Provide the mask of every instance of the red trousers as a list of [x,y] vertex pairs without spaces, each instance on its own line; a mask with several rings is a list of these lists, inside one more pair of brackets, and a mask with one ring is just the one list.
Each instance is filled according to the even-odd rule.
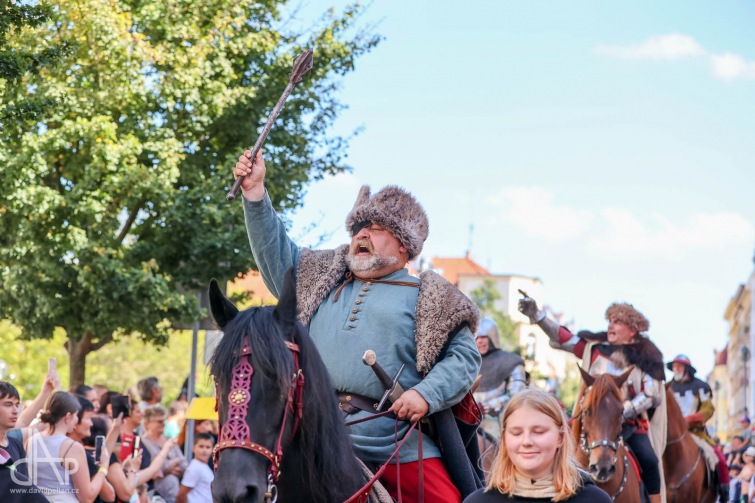
[[[450,477],[440,458],[423,459],[424,491],[424,499],[426,503],[461,503],[461,494],[451,481]],[[419,473],[419,461],[414,462],[388,465],[380,480],[391,496],[398,501],[398,473],[400,469],[400,486],[403,503],[418,503]]]
[[714,450],[718,458],[718,471],[720,480],[719,481],[720,484],[727,484],[730,482],[730,478],[728,469],[728,465],[724,456],[719,447],[714,446]]

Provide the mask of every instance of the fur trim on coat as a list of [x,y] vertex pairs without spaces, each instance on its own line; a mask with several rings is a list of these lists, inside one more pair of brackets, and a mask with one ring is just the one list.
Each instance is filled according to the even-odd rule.
[[665,381],[665,374],[663,356],[660,350],[646,336],[639,334],[636,338],[636,342],[631,344],[619,345],[613,345],[607,344],[607,332],[599,332],[595,333],[586,331],[581,331],[577,335],[587,340],[601,342],[596,347],[605,355],[609,357],[616,363],[619,368],[624,368],[630,365],[634,365],[650,376],[659,381]]
[[[475,304],[453,285],[435,272],[427,271],[420,276],[419,296],[416,307],[415,328],[415,342],[417,350],[417,370],[422,374],[429,372],[452,336],[466,324],[474,334],[479,322],[479,311]],[[348,246],[344,245],[338,248],[330,250],[312,250],[303,248],[298,266],[296,285],[297,301],[299,308],[299,319],[306,327],[320,305],[343,280],[348,268],[346,262]]]

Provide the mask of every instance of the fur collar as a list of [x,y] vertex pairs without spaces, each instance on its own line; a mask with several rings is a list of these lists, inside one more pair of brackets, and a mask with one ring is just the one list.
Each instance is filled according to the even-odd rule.
[[665,381],[665,375],[663,355],[659,349],[645,335],[638,335],[635,342],[631,344],[621,345],[612,345],[607,342],[607,332],[599,332],[595,333],[586,331],[581,331],[577,335],[587,340],[601,342],[596,346],[603,355],[610,357],[618,367],[623,368],[633,364],[647,374],[659,381]]
[[[415,321],[415,340],[417,351],[416,369],[422,374],[429,372],[436,362],[451,338],[466,324],[474,334],[479,322],[479,311],[472,301],[443,277],[432,271],[421,274]],[[349,245],[343,245],[333,250],[312,250],[303,248],[298,266],[296,286],[300,320],[306,327],[322,302],[326,300],[331,291],[341,283],[347,270],[346,257]]]

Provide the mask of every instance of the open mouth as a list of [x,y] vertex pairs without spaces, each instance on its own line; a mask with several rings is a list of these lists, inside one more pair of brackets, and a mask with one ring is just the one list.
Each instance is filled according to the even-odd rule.
[[361,240],[352,245],[352,254],[356,256],[369,256],[373,255],[373,250],[369,241],[365,240]]

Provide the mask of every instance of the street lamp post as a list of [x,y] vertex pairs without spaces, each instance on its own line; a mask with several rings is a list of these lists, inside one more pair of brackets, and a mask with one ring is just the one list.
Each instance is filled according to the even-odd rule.
[[748,412],[748,396],[747,391],[748,385],[747,362],[748,361],[750,352],[747,346],[743,346],[741,350],[744,368],[744,416],[749,417]]

